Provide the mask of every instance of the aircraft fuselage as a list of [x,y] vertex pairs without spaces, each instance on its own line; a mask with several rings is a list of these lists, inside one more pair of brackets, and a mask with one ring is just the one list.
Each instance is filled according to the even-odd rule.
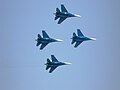
[[56,16],[63,17],[77,17],[75,15],[67,12],[59,12],[61,13],[56,13]]
[[73,40],[78,41],[83,41],[92,40],[90,38],[83,36],[76,36],[78,37],[73,37]]
[[51,62],[46,64],[49,66],[56,66],[67,65],[65,63],[61,62]]
[[41,43],[48,43],[53,42],[57,42],[57,40],[50,38],[43,38],[36,40]]

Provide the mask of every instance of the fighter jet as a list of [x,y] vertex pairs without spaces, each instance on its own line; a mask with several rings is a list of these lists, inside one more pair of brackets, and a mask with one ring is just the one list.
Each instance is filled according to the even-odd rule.
[[76,41],[75,47],[74,45],[75,48],[79,45],[84,41],[93,40],[97,40],[94,38],[89,38],[83,35],[81,31],[79,30],[81,29],[77,29],[77,32],[78,36],[74,33],[73,32],[73,37],[71,38],[72,40],[71,44],[74,44]]
[[42,38],[40,34],[38,34],[38,38],[34,41],[38,41],[37,42],[36,46],[39,46],[41,44],[40,50],[41,50],[48,44],[52,42],[60,42],[64,40],[50,38],[47,33],[43,30],[42,33],[43,37]]
[[53,61],[50,61],[50,59],[47,59],[47,63],[44,65],[46,65],[46,69],[47,71],[50,67],[49,73],[51,73],[59,66],[66,65],[70,65],[72,63],[63,62],[59,62],[54,55],[51,55],[51,60]]
[[57,7],[56,9],[56,13],[54,13],[55,17],[55,21],[56,20],[59,18],[60,18],[58,22],[58,24],[61,24],[66,18],[73,17],[79,17],[80,18],[82,16],[78,15],[69,13],[63,4],[61,4],[61,12]]

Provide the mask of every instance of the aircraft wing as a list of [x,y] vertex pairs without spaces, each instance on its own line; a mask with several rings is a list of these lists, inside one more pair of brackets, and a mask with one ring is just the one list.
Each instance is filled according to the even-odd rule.
[[40,48],[41,51],[48,43],[42,43],[41,47]]
[[59,66],[52,66],[49,72],[50,73],[51,73]]
[[48,34],[44,31],[42,31],[43,38],[49,38]]
[[62,3],[61,5],[61,11],[64,12],[68,12],[64,5]]
[[59,22],[58,20],[58,24],[60,24],[68,17],[60,17]]
[[58,62],[58,61],[54,55],[51,55],[51,58],[52,62]]
[[75,47],[75,48],[79,45],[84,41],[77,41],[74,47]]
[[78,36],[84,36],[80,30],[81,29],[77,29],[77,32]]

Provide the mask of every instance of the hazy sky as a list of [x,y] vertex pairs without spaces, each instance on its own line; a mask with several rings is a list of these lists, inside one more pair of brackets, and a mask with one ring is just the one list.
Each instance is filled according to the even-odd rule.
[[[0,90],[60,90],[120,90],[120,58],[120,35],[119,37],[120,31],[120,0],[51,0],[53,1],[47,0],[0,0],[0,42],[1,40],[0,49]],[[65,20],[62,24],[58,25],[56,20],[54,22],[54,17],[53,12],[54,14],[56,8],[61,6],[59,5],[64,4],[69,12],[81,15],[81,18],[70,18]],[[55,43],[50,44],[41,51],[39,49],[36,45],[35,39],[37,38],[37,34],[42,32],[40,31],[44,30],[48,33],[50,37],[56,38],[64,40],[63,42]],[[64,61],[72,63],[72,65],[59,67],[50,75],[47,70],[46,72],[44,63],[45,63],[47,58],[50,58],[50,54],[54,54],[59,61]],[[72,33],[76,31],[79,27],[85,36],[91,37],[95,37],[98,41],[91,41],[83,42],[78,48],[74,48],[71,42],[70,38],[72,37]]]

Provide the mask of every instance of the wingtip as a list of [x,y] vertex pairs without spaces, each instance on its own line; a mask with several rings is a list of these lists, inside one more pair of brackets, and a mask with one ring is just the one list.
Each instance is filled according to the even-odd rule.
[[42,32],[45,32],[45,30],[42,30]]
[[62,24],[58,22],[57,24]]
[[55,56],[53,55],[52,53],[51,57]]
[[40,50],[43,50],[41,47]]
[[75,45],[74,48],[75,48],[79,47]]
[[37,41],[37,39],[34,40]]

